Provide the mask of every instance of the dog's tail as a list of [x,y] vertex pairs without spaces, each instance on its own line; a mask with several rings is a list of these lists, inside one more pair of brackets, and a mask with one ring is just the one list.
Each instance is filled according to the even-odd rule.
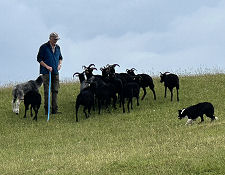
[[41,74],[35,81],[38,88],[42,85],[43,81],[43,78]]

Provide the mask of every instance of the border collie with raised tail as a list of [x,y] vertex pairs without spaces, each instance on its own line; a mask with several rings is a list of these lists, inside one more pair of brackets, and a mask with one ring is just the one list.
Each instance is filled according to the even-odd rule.
[[211,121],[215,120],[219,119],[218,118],[214,116],[214,108],[212,104],[208,102],[202,102],[204,103],[199,103],[195,105],[182,109],[183,110],[178,110],[178,118],[181,119],[187,117],[188,119],[186,123],[186,125],[190,124],[200,116],[201,118],[201,122],[205,121],[204,120],[203,116],[204,114],[208,117],[211,118]]
[[13,98],[12,103],[12,108],[14,113],[19,114],[19,106],[21,102],[21,100],[25,99],[24,98],[24,96],[27,92],[32,91],[40,92],[38,91],[40,90],[38,90],[42,84],[43,83],[43,79],[41,74],[36,80],[31,80],[27,82],[19,84],[17,84],[17,85],[13,87],[12,94]]

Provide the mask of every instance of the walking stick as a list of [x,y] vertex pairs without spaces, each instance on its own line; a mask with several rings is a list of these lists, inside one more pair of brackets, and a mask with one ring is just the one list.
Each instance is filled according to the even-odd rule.
[[50,115],[50,101],[51,87],[51,73],[49,70],[49,88],[48,101],[48,116],[47,121],[49,121]]

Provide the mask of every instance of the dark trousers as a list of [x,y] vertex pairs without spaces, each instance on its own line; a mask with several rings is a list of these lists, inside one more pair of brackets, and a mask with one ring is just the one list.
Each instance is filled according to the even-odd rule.
[[[59,86],[59,75],[51,74],[51,90],[52,102],[51,100],[52,113],[53,113],[57,112],[58,108],[57,102],[57,98]],[[48,108],[48,102],[49,86],[49,74],[44,74],[43,77],[44,93],[44,105],[45,111],[47,114]]]

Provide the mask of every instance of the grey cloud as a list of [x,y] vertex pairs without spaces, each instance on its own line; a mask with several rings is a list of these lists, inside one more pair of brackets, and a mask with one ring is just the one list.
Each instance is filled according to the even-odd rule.
[[[94,1],[84,0],[69,1],[57,0],[42,1],[38,0],[27,1],[25,0],[0,1],[0,19],[2,23],[0,30],[1,60],[6,66],[0,70],[0,83],[9,80],[14,81],[18,80],[21,81],[33,78],[38,74],[39,66],[35,59],[40,45],[48,40],[48,36],[50,32],[55,31],[59,33],[61,38],[59,42],[64,57],[62,73],[60,74],[64,77],[72,77],[73,72],[81,70],[81,66],[94,63],[99,67],[109,63],[117,63],[122,66],[117,71],[123,71],[127,68],[135,66],[138,70],[142,71],[157,72],[161,70],[191,67],[198,68],[201,62],[205,62],[205,66],[223,66],[224,51],[224,32],[225,0],[192,0],[188,1],[172,0],[162,0],[158,1],[152,0],[116,0],[112,2],[111,0],[98,0]],[[10,66],[11,72],[3,77],[8,70]]]

